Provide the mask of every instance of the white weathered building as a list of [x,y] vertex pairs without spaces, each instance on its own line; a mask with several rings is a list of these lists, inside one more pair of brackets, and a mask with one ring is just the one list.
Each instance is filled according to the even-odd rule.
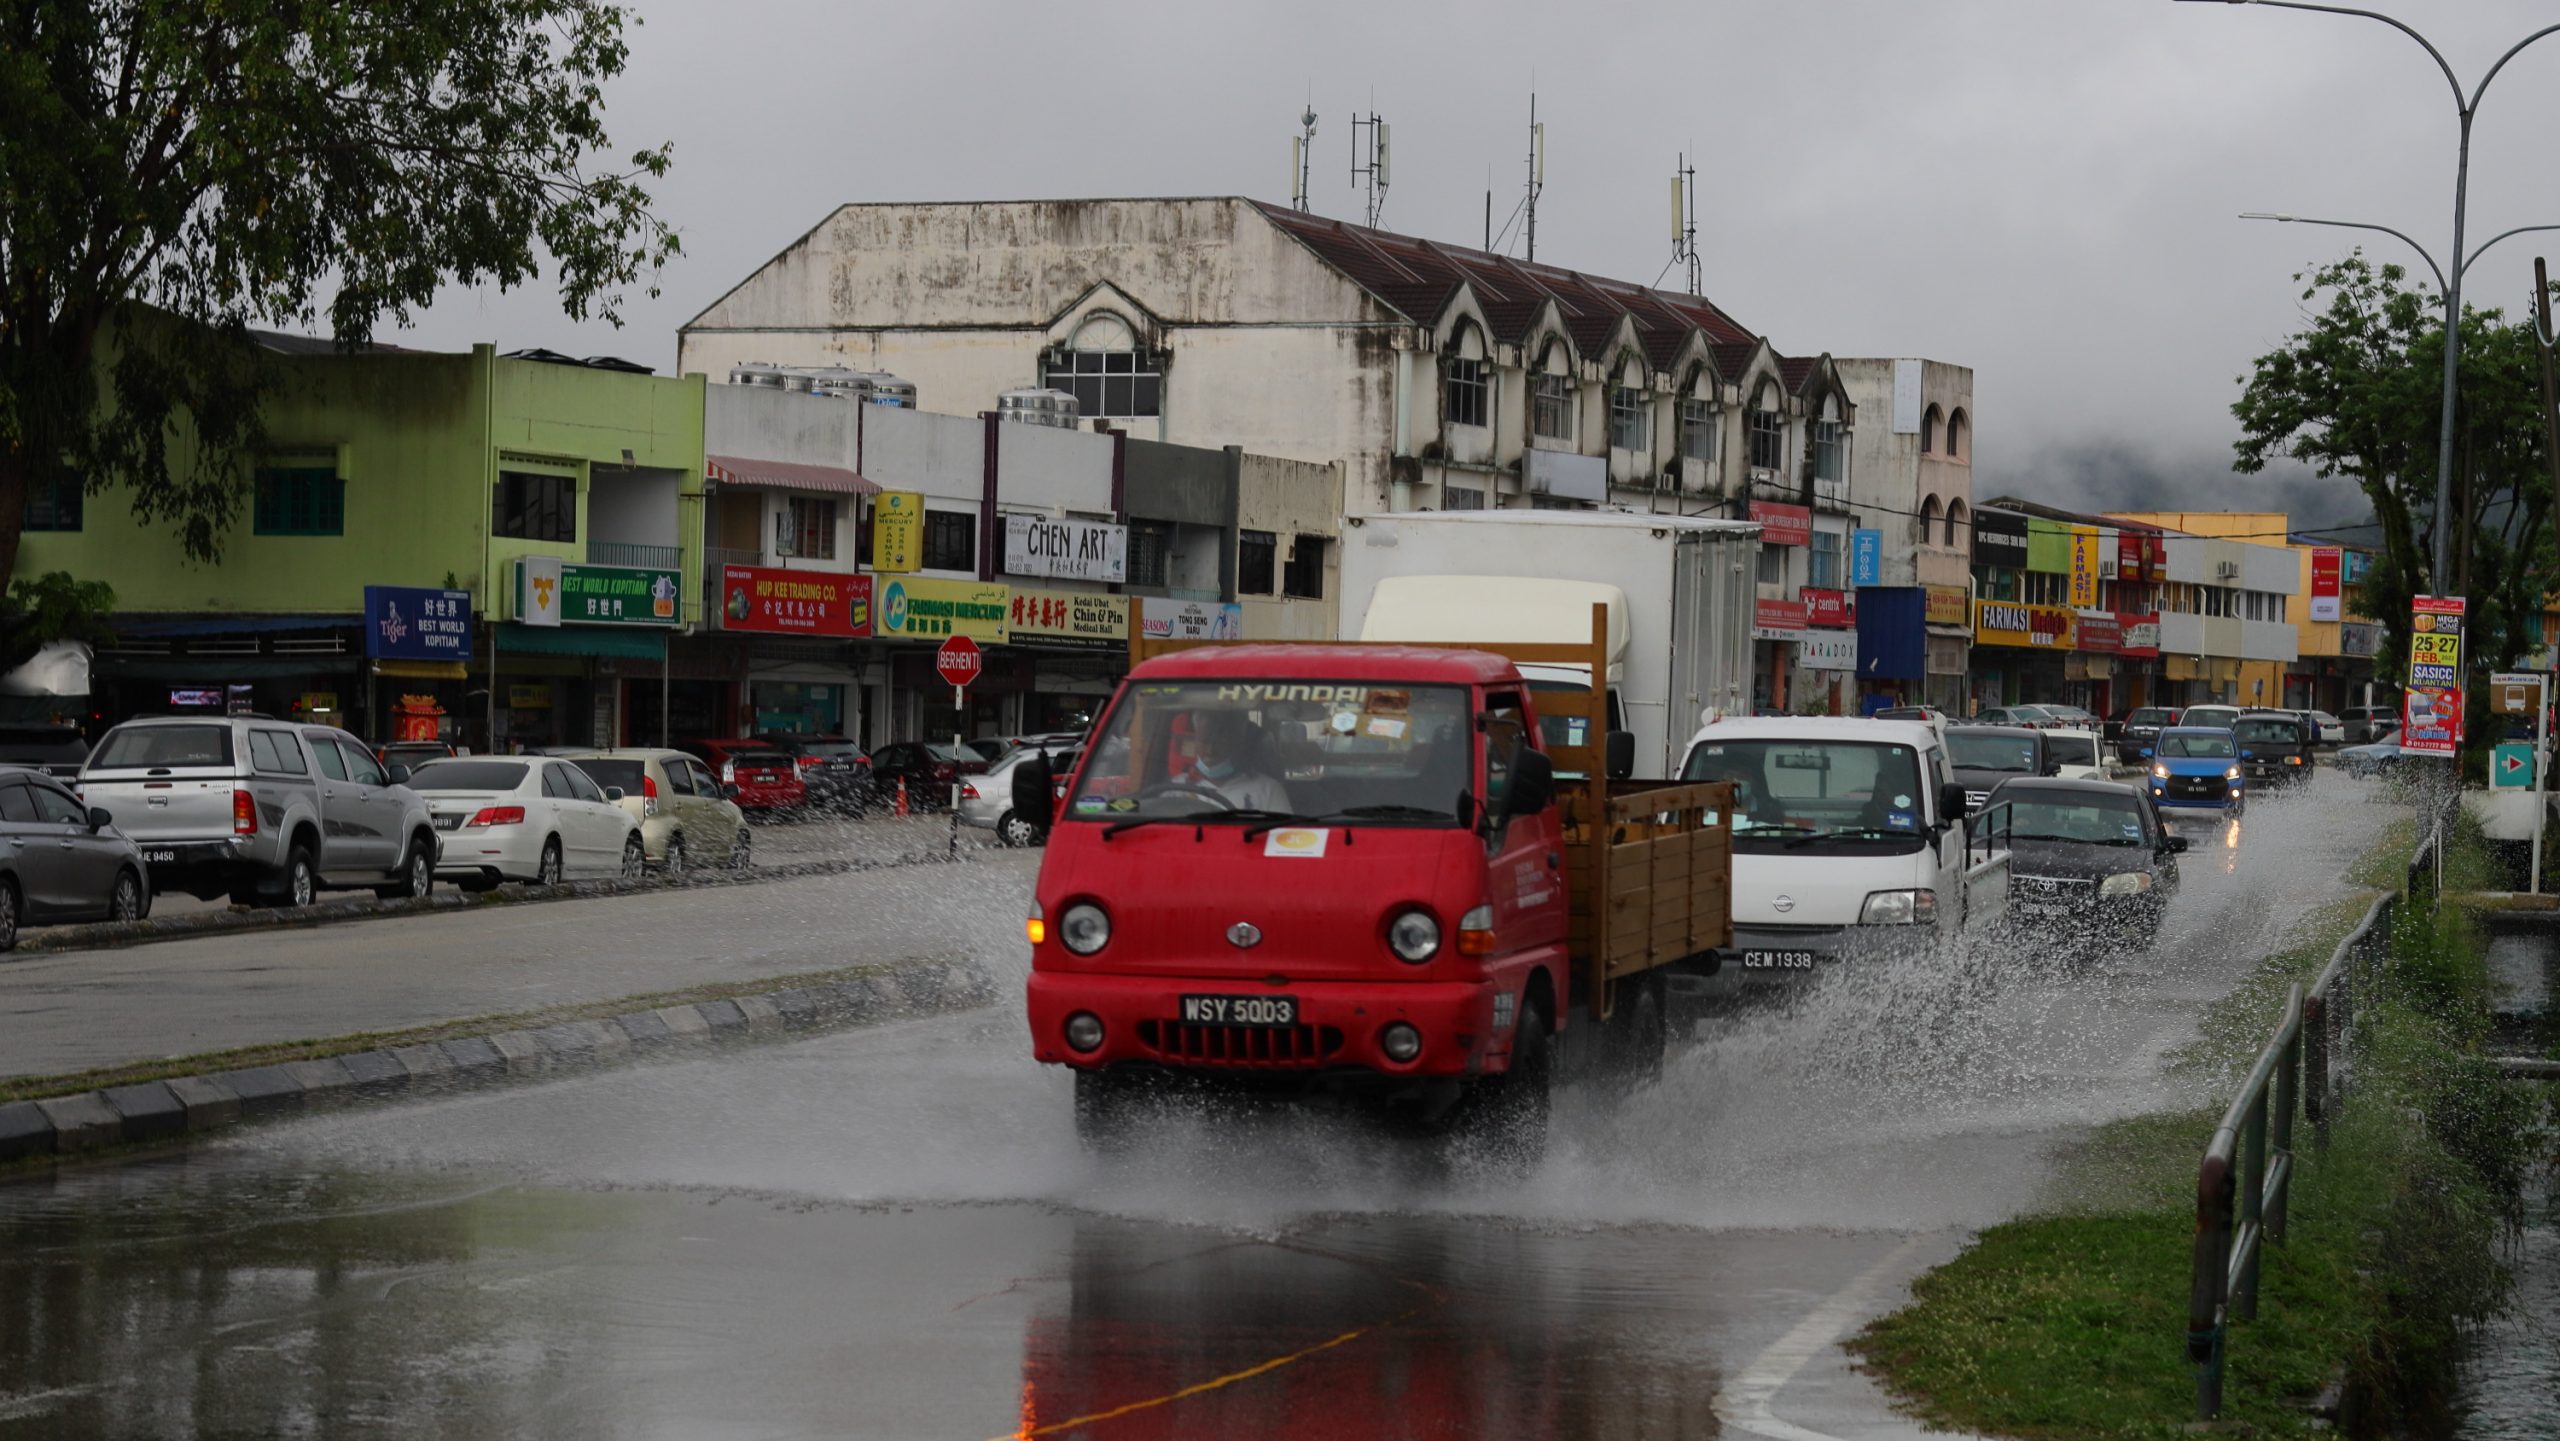
[[1878,585],[1920,587],[1930,593],[1926,649],[1929,677],[1924,693],[1936,704],[1960,710],[1971,648],[1973,373],[1970,367],[1918,358],[1843,358],[1834,362],[1862,424],[1855,429],[1849,499],[1860,527],[1875,530],[1881,538]]

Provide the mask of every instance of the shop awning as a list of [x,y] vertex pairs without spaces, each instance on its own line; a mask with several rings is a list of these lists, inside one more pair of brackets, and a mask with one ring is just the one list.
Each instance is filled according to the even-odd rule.
[[512,655],[544,655],[572,657],[661,660],[666,654],[669,632],[662,629],[626,629],[606,627],[563,626],[556,628],[501,625],[495,647],[501,657]]
[[726,455],[706,455],[706,477],[722,484],[754,488],[787,489],[862,495],[878,494],[881,487],[849,469],[815,464],[762,460]]
[[108,625],[120,635],[159,638],[327,629],[362,625],[362,615],[307,615],[227,614],[207,616],[113,616]]
[[383,659],[373,662],[373,673],[378,675],[406,679],[445,680],[462,680],[467,678],[466,665],[459,661],[427,661],[396,659]]

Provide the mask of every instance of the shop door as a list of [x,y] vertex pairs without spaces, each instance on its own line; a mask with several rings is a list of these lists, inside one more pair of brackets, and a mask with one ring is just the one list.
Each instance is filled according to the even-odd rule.
[[[623,744],[656,748],[663,742],[675,746],[689,740],[726,738],[738,733],[732,728],[731,697],[734,687],[727,681],[676,680],[664,685],[664,706],[661,681],[643,679],[626,682],[624,710],[626,725]],[[661,730],[662,714],[667,725]]]

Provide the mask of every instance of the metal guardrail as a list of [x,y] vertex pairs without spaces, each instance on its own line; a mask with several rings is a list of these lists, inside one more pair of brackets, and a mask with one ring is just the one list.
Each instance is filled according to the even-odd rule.
[[[2345,1052],[2358,1002],[2404,904],[2399,896],[2384,894],[2336,947],[2307,993],[2298,983],[2290,987],[2277,1026],[2210,1140],[2199,1168],[2187,1348],[2197,1369],[2196,1416],[2210,1422],[2220,1413],[2229,1321],[2255,1318],[2262,1249],[2285,1240],[2297,1111],[2313,1125],[2315,1145],[2325,1146],[2330,1126],[2344,1105],[2353,1070]],[[2431,832],[2410,864],[2411,904],[2433,904],[2433,893],[2414,889],[2434,850],[2440,864],[2441,829]]]

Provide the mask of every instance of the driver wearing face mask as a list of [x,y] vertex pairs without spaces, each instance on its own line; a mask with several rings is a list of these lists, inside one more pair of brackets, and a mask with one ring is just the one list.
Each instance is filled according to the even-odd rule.
[[1280,780],[1270,773],[1263,758],[1262,732],[1242,711],[1212,710],[1192,713],[1193,760],[1175,776],[1180,783],[1217,793],[1235,808],[1284,812],[1292,809],[1287,792]]

